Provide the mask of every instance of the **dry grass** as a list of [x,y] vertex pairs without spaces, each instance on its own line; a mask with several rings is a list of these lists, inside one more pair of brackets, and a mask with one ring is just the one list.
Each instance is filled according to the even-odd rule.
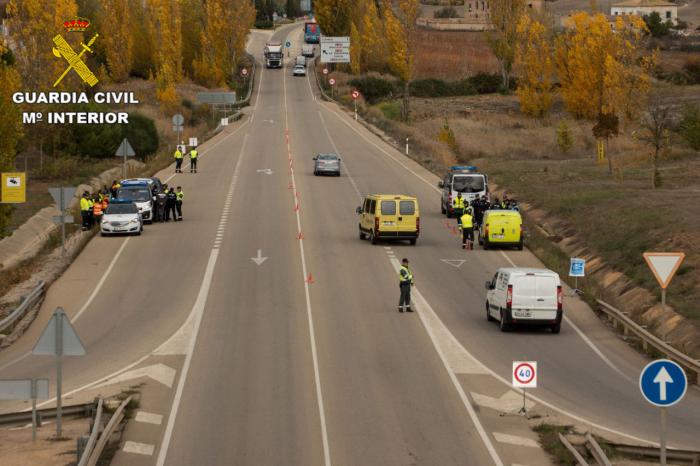
[[471,76],[480,72],[493,73],[498,72],[498,64],[487,43],[484,33],[480,32],[456,31],[441,31],[419,28],[415,61],[416,65],[416,79],[431,77],[452,81]]

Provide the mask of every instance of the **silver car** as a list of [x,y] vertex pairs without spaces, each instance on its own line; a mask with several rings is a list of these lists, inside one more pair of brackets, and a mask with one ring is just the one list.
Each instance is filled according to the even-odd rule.
[[293,75],[296,76],[306,76],[306,67],[303,65],[295,65],[293,71]]
[[318,154],[313,158],[314,162],[314,175],[327,174],[331,174],[336,176],[340,176],[341,164],[341,159],[338,155],[334,154]]

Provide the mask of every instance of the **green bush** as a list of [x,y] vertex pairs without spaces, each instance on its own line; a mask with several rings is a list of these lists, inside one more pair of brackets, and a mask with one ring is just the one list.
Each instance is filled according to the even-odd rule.
[[498,92],[500,87],[501,87],[502,81],[501,77],[497,74],[479,73],[468,79],[478,94],[486,94]]
[[254,26],[254,28],[259,29],[270,29],[274,28],[274,23],[272,20],[266,19],[262,19],[264,20],[259,20],[255,21]]
[[130,142],[136,153],[136,158],[143,159],[156,153],[159,146],[159,139],[157,129],[153,120],[139,113],[135,112],[129,114],[129,125],[122,125],[122,131],[121,138],[127,138]]
[[356,78],[350,81],[350,85],[358,89],[365,100],[370,104],[374,104],[392,96],[394,92],[394,84],[390,81],[378,77],[370,76],[360,78]]
[[455,8],[451,6],[446,6],[442,8],[433,12],[435,13],[433,14],[434,18],[458,18],[459,16]]
[[663,22],[661,17],[659,13],[655,11],[648,15],[644,15],[643,18],[647,26],[652,37],[658,38],[665,36],[669,34],[672,23],[669,21]]
[[682,113],[682,118],[679,127],[679,131],[688,144],[695,150],[700,150],[700,107],[696,104],[689,104],[684,107]]
[[398,121],[401,117],[401,102],[396,100],[391,101],[381,102],[378,106],[385,118]]
[[473,83],[468,79],[463,79],[452,84],[453,88],[453,95],[460,96],[465,96],[477,94],[477,90]]
[[700,84],[700,59],[696,56],[692,56],[688,57],[684,65],[684,70],[687,76],[688,76],[689,84]]
[[448,83],[439,79],[429,78],[425,79],[412,81],[410,85],[410,92],[412,96],[419,97],[445,97],[454,95],[453,87]]

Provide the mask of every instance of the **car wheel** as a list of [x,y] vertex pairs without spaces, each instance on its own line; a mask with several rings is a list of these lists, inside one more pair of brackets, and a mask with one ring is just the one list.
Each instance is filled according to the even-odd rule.
[[500,319],[499,326],[501,331],[504,332],[508,332],[510,329],[510,327],[506,322],[505,312],[501,309],[500,314]]
[[377,238],[375,235],[374,230],[370,231],[369,237],[371,244],[376,245],[378,242]]
[[365,240],[365,236],[366,237],[363,231],[360,228],[359,233],[359,239],[361,240]]
[[490,315],[489,308],[489,303],[490,302],[486,301],[486,318],[488,322],[492,322],[496,320]]
[[523,240],[521,239],[518,244],[517,246],[517,250],[522,251],[523,249]]
[[417,239],[418,238],[411,238],[409,241],[411,245],[416,245]]
[[558,323],[551,326],[550,327],[552,333],[555,334],[559,334],[561,329],[561,322],[558,322]]

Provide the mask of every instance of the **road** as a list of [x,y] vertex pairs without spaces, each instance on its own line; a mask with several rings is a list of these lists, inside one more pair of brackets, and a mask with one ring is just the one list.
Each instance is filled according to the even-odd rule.
[[[541,387],[533,391],[537,401],[589,424],[641,440],[657,439],[658,413],[643,402],[636,380],[646,360],[623,343],[580,303],[566,299],[567,319],[559,336],[541,331],[501,332],[484,318],[484,283],[500,266],[537,266],[540,262],[528,251],[462,251],[438,210],[437,177],[392,149],[331,104],[316,99],[313,78],[294,78],[288,70],[262,70],[249,118],[204,145],[198,175],[177,175],[171,180],[186,192],[185,222],[150,226],[139,239],[95,238],[48,294],[40,318],[17,344],[0,354],[0,378],[45,377],[51,373],[51,359],[26,355],[56,304],[64,306],[89,352],[84,358],[68,358],[64,364],[65,390],[69,392],[149,361],[165,361],[176,369],[151,463],[172,465],[211,464],[338,464],[502,464],[504,453],[483,428],[483,416],[473,409],[471,384],[482,377],[510,382],[511,361],[527,359],[539,361]],[[422,233],[417,245],[391,244],[376,246],[358,240],[356,208],[362,195],[375,192],[413,194],[420,200]],[[670,444],[696,448],[700,425],[700,395],[693,388],[682,403],[669,410]],[[418,313],[400,315],[395,309],[398,296],[396,264],[401,257],[409,257],[417,281]],[[313,154],[336,151],[344,159],[342,178],[312,176]],[[477,369],[458,369],[444,342],[454,336],[453,350]],[[274,39],[299,41],[298,27],[276,31]],[[255,34],[249,49],[260,51],[266,37]],[[466,260],[458,269],[441,259]],[[18,405],[2,404],[5,411]]]

